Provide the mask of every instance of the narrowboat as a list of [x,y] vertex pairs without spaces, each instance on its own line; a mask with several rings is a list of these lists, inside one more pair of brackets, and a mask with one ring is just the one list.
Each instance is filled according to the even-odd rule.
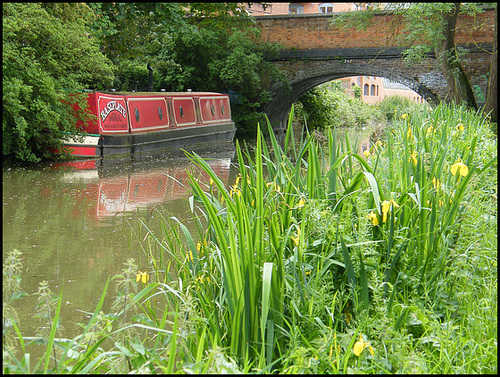
[[71,137],[63,143],[63,149],[77,157],[124,157],[138,160],[146,156],[162,154],[176,154],[182,150],[195,151],[202,149],[231,147],[236,129],[231,117],[229,95],[210,92],[145,92],[141,93],[131,92],[104,92],[94,91],[88,93],[88,111],[95,116],[93,120],[78,125],[82,133],[80,138]]

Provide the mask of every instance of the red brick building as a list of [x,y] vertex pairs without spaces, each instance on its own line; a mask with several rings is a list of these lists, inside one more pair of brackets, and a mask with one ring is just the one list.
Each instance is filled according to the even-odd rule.
[[[363,76],[349,77],[341,79],[344,90],[349,95],[354,96],[354,85],[361,87],[361,98],[366,103],[373,104],[381,102],[386,97],[397,95],[408,98],[416,102],[421,103],[426,101],[419,94],[401,84],[396,83],[382,77]],[[250,3],[242,3],[250,14],[255,16],[295,14],[322,14],[353,11],[359,10],[364,6],[357,3],[288,3],[283,2],[277,3]],[[390,7],[390,2],[386,4]]]

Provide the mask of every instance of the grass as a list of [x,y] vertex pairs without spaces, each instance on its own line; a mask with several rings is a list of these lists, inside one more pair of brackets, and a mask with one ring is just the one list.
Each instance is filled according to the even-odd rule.
[[[121,373],[125,372],[188,373],[256,372],[265,373],[497,373],[496,140],[486,119],[459,106],[440,105],[431,110],[423,107],[401,115],[369,149],[360,155],[347,136],[340,141],[329,131],[324,146],[308,133],[296,141],[291,125],[281,146],[269,129],[270,141],[266,143],[259,129],[255,150],[237,145],[237,179],[229,184],[221,180],[200,156],[189,154],[194,165],[208,174],[210,182],[199,181],[194,174],[190,176],[192,195],[189,201],[196,227],[191,231],[178,219],[156,212],[161,231],[154,233],[143,221],[137,234],[152,270],[138,273],[134,260],[126,262],[123,274],[113,278],[118,295],[110,313],[100,312],[109,286],[104,289],[100,302],[80,336],[69,340],[57,338],[58,311],[51,319],[51,332],[40,339],[23,337],[13,311],[4,312],[15,331],[4,331],[4,373]],[[31,369],[25,342],[42,340],[45,356]],[[20,298],[19,270],[4,268],[4,279],[10,281],[8,299]],[[9,265],[18,266],[15,252]]]

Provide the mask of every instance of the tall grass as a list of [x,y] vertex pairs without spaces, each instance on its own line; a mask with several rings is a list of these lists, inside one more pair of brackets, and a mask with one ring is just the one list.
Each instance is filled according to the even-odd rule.
[[[24,355],[20,361],[12,351],[9,372],[145,372],[168,373],[276,372],[285,373],[453,373],[496,372],[496,267],[495,188],[496,144],[483,117],[461,107],[442,105],[403,114],[371,148],[360,156],[347,137],[338,141],[332,131],[327,134],[328,143],[322,145],[309,133],[296,141],[290,122],[283,144],[277,141],[268,123],[269,142],[258,132],[255,150],[237,145],[237,176],[234,182],[224,183],[203,159],[194,153],[188,155],[195,166],[207,173],[211,182],[202,182],[190,173],[192,196],[189,201],[195,227],[189,228],[177,219],[156,210],[161,231],[155,234],[143,220],[136,235],[147,257],[149,273],[138,271],[133,261],[128,261],[122,274],[112,279],[117,283],[118,296],[110,314],[100,312],[108,287],[80,337],[67,341],[55,337],[58,312],[53,319],[46,350],[37,368],[29,370],[23,337],[14,316],[10,316]],[[49,355],[54,355],[53,369],[48,368]],[[61,350],[54,354],[52,344]]]

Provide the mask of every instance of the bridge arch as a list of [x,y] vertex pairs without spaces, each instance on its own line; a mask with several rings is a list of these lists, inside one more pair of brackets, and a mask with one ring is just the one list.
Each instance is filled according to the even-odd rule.
[[317,63],[309,61],[297,69],[297,62],[281,62],[281,67],[292,77],[289,81],[289,90],[285,91],[280,87],[276,86],[271,89],[272,100],[265,106],[264,110],[275,130],[279,131],[285,128],[288,120],[288,115],[292,105],[303,95],[315,87],[324,83],[341,78],[353,76],[372,76],[383,77],[402,84],[413,90],[424,98],[428,103],[438,103],[439,97],[433,89],[428,87],[431,84],[443,87],[447,84],[441,72],[433,72],[425,75],[415,76],[406,75],[399,70],[387,69],[381,60],[377,60],[376,64],[372,61],[366,61],[356,62],[352,60],[341,59],[343,60],[323,61]]
[[[284,69],[290,88],[287,92],[280,90],[279,84],[270,87],[272,100],[263,107],[275,129],[284,128],[286,116],[292,104],[303,94],[314,87],[328,81],[349,76],[371,76],[384,77],[407,86],[431,103],[446,99],[448,95],[447,85],[432,54],[417,64],[406,63],[401,55],[408,46],[400,46],[392,36],[394,31],[390,27],[393,23],[394,14],[390,12],[381,12],[375,15],[371,26],[362,30],[346,29],[332,25],[330,15],[311,14],[302,15],[256,16],[256,23],[261,32],[260,38],[262,42],[277,43],[282,46],[278,56],[265,58]],[[455,45],[465,51],[462,66],[472,85],[485,94],[487,87],[487,75],[489,71],[495,32],[495,7],[486,7],[483,12],[474,15],[460,14],[458,18],[455,33]]]

